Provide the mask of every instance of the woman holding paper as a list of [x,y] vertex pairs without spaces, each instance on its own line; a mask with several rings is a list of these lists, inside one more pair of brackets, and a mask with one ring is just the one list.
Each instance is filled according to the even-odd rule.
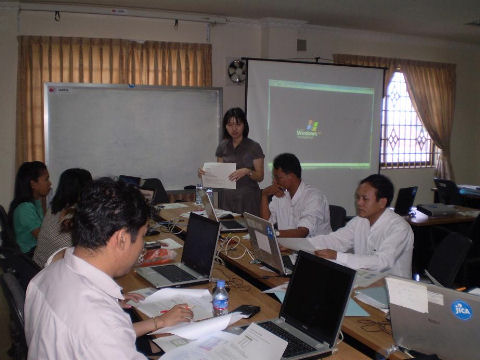
[[[236,170],[229,175],[229,179],[236,182],[236,189],[223,189],[219,201],[219,208],[238,213],[248,212],[257,215],[259,214],[259,209],[261,194],[258,183],[262,181],[264,177],[264,158],[265,156],[261,147],[258,143],[248,138],[249,128],[247,120],[244,111],[239,108],[232,108],[225,113],[223,120],[223,139],[217,147],[216,152],[217,162],[232,163],[236,163]],[[206,173],[203,169],[199,169],[198,173],[200,177]]]

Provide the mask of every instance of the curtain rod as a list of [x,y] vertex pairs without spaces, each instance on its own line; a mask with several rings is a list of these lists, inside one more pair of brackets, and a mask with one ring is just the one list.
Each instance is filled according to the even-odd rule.
[[19,10],[30,11],[42,11],[53,12],[58,11],[63,12],[85,14],[102,15],[137,17],[187,21],[214,24],[223,24],[227,23],[227,18],[225,17],[202,14],[187,13],[150,9],[120,8],[111,7],[91,6],[52,4],[19,3]]

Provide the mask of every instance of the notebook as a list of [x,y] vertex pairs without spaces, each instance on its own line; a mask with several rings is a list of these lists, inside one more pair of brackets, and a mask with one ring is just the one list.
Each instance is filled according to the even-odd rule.
[[438,286],[391,276],[386,277],[390,303],[390,313],[393,337],[397,346],[427,354],[435,354],[443,360],[470,360],[479,358],[478,346],[480,323],[480,297],[470,294]]
[[394,212],[400,215],[404,216],[409,214],[410,210],[413,205],[418,188],[416,185],[412,187],[403,188],[399,189],[399,190],[394,210]]
[[291,263],[287,264],[282,257],[275,234],[274,226],[268,221],[246,212],[242,215],[244,215],[250,237],[250,241],[253,251],[256,260],[260,261],[264,265],[282,275],[291,275],[294,266]]
[[[280,337],[288,339],[288,344],[282,358],[289,360],[328,356],[335,346],[351,293],[356,271],[300,250],[296,263],[280,312],[279,318],[257,324],[265,328],[281,329]],[[296,347],[296,341],[302,342],[303,346]],[[232,331],[237,333],[241,331],[237,328]],[[277,330],[273,330],[274,333],[278,336]],[[293,339],[287,337],[293,335]]]
[[174,286],[183,286],[204,283],[209,281],[212,272],[217,241],[219,234],[219,223],[199,215],[192,213],[189,220],[187,230],[181,261],[182,262],[176,263],[135,269],[137,273],[158,288]]
[[201,198],[207,217],[212,220],[220,222],[220,232],[247,232],[247,227],[243,224],[235,220],[226,220],[218,219],[215,212],[214,208],[208,195],[204,189],[199,189]]

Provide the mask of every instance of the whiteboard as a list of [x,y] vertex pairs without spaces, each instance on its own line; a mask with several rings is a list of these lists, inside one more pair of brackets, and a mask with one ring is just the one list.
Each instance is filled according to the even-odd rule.
[[79,167],[89,170],[94,177],[127,175],[145,178],[159,178],[167,189],[182,189],[186,185],[198,183],[197,170],[206,161],[215,161],[215,151],[221,136],[222,100],[222,88],[195,88],[65,83],[44,83],[44,124],[46,162],[54,187],[58,181],[60,175],[66,168]]

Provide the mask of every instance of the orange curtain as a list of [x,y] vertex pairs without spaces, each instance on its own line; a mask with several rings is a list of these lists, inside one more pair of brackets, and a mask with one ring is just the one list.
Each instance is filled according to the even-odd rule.
[[454,64],[445,64],[411,61],[405,60],[402,64],[401,69],[405,77],[408,91],[414,107],[435,144],[441,151],[437,164],[435,176],[444,179],[454,180],[454,175],[450,155],[450,142],[454,116],[456,73]]
[[422,122],[435,144],[441,151],[435,173],[435,177],[454,180],[454,175],[450,155],[450,144],[451,132],[453,125],[454,113],[456,78],[456,65],[421,61],[367,56],[340,54],[333,54],[335,64],[383,67],[387,68],[385,77],[384,90],[385,95],[388,84],[396,70],[401,71],[405,77],[410,98]]
[[138,85],[210,87],[212,82],[211,44],[176,43],[147,41],[143,43],[117,39],[100,39],[52,37],[18,36],[19,52],[17,98],[17,137],[16,158],[17,166],[25,161],[44,160],[43,105],[43,82],[62,82],[112,84],[121,84],[132,83]]

